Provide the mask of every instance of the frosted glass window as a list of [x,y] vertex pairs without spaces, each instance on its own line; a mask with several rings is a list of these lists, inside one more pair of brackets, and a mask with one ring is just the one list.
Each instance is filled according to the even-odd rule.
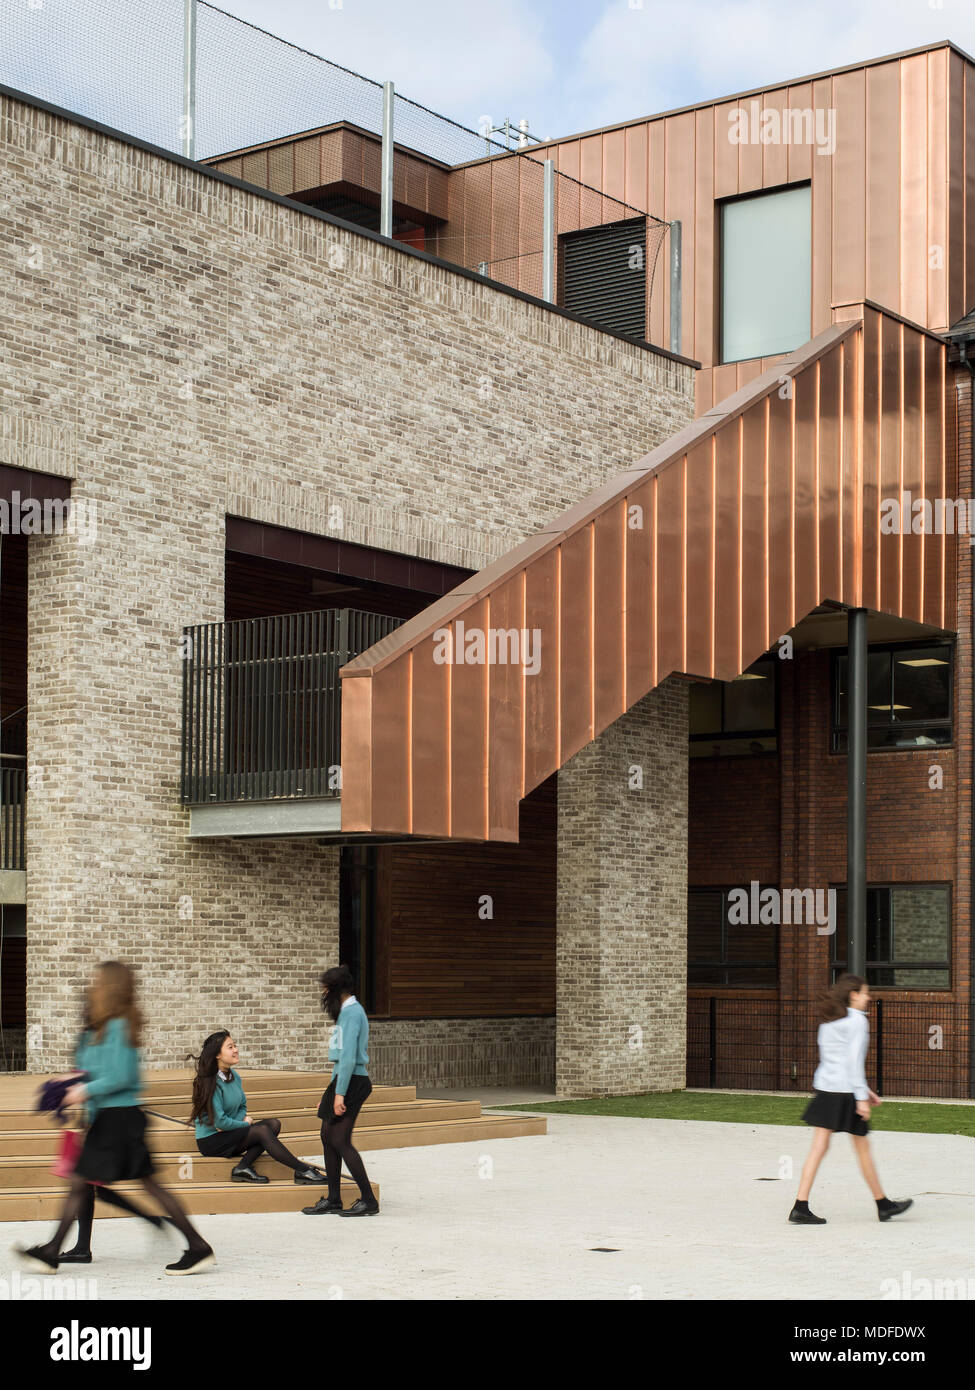
[[811,199],[809,185],[780,192],[728,202],[721,205],[721,360],[727,363],[790,351],[810,339],[811,265]]

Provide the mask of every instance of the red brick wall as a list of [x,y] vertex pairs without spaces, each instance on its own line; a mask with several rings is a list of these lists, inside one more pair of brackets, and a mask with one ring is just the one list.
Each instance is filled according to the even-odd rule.
[[[952,986],[950,991],[873,991],[885,1001],[885,1089],[891,1094],[904,1087],[909,1070],[922,1077],[921,1093],[938,1094],[937,1075],[951,1073],[953,1090],[967,1070],[968,1037],[963,1015],[970,997],[972,730],[972,555],[968,544],[958,546],[958,631],[955,650],[953,744],[951,748],[869,754],[867,762],[867,882],[948,882],[952,892]],[[785,888],[826,887],[845,882],[846,836],[846,757],[830,753],[830,653],[826,650],[798,652],[794,660],[780,662],[779,755],[736,759],[692,760],[690,767],[689,885],[746,885],[753,879]],[[809,1087],[814,1054],[797,1033],[791,1001],[812,999],[828,982],[831,939],[808,926],[784,925],[779,930],[780,1044],[778,1048],[779,1083],[784,1089]],[[744,1001],[768,999],[770,991],[690,988],[690,1012],[704,1026],[707,996],[742,1000],[742,1008],[727,1012],[738,1030],[738,1045],[756,1056],[770,1057],[767,1019]],[[957,393],[959,497],[972,494],[971,377],[961,370],[949,378],[949,390]],[[931,1022],[945,1028],[943,1056],[927,1049],[927,1004]],[[943,791],[930,789],[928,779],[932,763],[943,768]],[[905,1003],[921,1005],[908,1021]],[[700,1077],[704,1060],[697,1056],[694,1071]],[[748,1084],[725,1077],[717,1085]]]

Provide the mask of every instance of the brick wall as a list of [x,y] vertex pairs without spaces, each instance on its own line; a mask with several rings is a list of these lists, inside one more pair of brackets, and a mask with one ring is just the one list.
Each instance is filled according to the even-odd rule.
[[0,462],[71,476],[74,498],[97,507],[97,538],[32,537],[29,548],[28,1065],[44,1069],[64,1064],[79,1020],[79,991],[93,961],[117,954],[139,966],[148,1017],[147,1060],[173,1066],[216,1025],[233,1027],[249,1065],[320,1066],[325,1043],[314,978],[337,954],[336,850],[312,841],[187,843],[187,816],[177,803],[181,671],[177,645],[183,624],[221,620],[224,606],[224,519],[230,513],[319,534],[340,534],[347,539],[477,569],[687,422],[692,413],[691,369],[411,256],[7,97],[0,106],[0,326],[5,371]]
[[[570,760],[558,774],[558,893],[556,1083],[559,1095],[608,1095],[682,1088],[685,1077],[687,852],[687,683],[671,676]],[[642,785],[635,785],[635,768],[642,771]]]

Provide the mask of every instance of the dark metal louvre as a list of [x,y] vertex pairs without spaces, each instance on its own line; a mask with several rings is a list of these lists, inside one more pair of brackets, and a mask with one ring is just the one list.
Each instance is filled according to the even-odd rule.
[[602,327],[642,340],[646,338],[646,220],[639,218],[565,234],[561,239],[561,306]]

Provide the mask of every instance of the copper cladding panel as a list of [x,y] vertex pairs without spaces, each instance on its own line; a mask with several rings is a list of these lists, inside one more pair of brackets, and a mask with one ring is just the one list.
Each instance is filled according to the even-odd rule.
[[[945,344],[905,323],[863,305],[837,309],[838,322],[491,567],[343,670],[343,828],[483,840],[516,839],[519,800],[673,671],[726,680],[741,672],[813,608],[826,599],[952,627],[954,555],[951,536],[881,533],[881,501],[909,491],[916,497],[954,496],[954,419],[945,390]],[[538,673],[522,658],[459,662],[434,669],[430,658],[436,632],[465,630],[541,638]]]

